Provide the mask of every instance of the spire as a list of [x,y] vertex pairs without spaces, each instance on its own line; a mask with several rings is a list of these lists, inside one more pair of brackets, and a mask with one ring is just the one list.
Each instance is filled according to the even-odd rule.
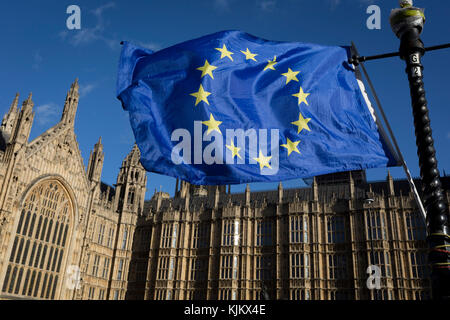
[[128,155],[125,158],[122,163],[122,167],[129,167],[136,166],[141,167],[140,161],[140,157],[141,157],[140,151],[136,144],[134,144],[132,149]]
[[388,189],[388,194],[391,195],[395,195],[394,188],[393,178],[392,177],[389,170],[388,171],[387,179]]
[[17,112],[19,99],[19,93],[16,93],[16,95],[11,106],[9,110],[9,113],[16,112]]
[[27,111],[31,111],[34,105],[34,102],[32,100],[32,94],[30,91],[28,98],[24,101],[22,105],[22,109],[24,112]]
[[10,135],[12,134],[13,129],[15,122],[17,119],[19,111],[18,107],[19,101],[19,93],[17,93],[13,101],[7,114],[5,114],[3,120],[2,119],[1,129],[5,134]]
[[88,169],[87,171],[89,180],[97,182],[100,182],[101,178],[101,174],[103,166],[104,156],[103,150],[103,146],[101,142],[101,136],[100,138],[96,144],[94,145],[94,149],[91,151],[89,159]]
[[250,189],[249,184],[246,185],[245,194],[245,203],[248,207],[250,204]]
[[30,133],[34,118],[34,113],[33,111],[34,103],[32,100],[32,93],[30,93],[27,99],[22,103],[22,107],[15,117],[13,124],[11,128],[11,137],[10,142],[15,143],[22,145],[26,144],[29,138]]
[[220,195],[219,186],[216,186],[215,191],[214,206],[215,210],[216,209],[218,208]]
[[61,118],[61,122],[65,122],[65,123],[70,125],[73,126],[78,106],[79,94],[79,90],[78,77],[71,85],[70,89],[67,94],[65,103],[62,116]]
[[392,180],[392,177],[390,173],[390,172],[389,168],[387,171],[388,171],[387,179],[390,180]]
[[72,93],[72,94],[76,92],[77,94],[79,89],[78,78],[76,78],[74,82],[71,85],[70,93]]
[[313,178],[312,188],[313,194],[313,199],[314,201],[318,201],[319,200],[318,193],[319,193],[317,180],[315,176]]
[[283,188],[282,183],[280,180],[278,187],[278,202],[281,203],[283,198]]

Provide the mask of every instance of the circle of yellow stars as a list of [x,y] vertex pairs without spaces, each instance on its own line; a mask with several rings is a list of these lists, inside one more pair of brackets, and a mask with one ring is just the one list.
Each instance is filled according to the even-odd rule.
[[[204,89],[201,83],[198,91],[190,94],[191,96],[195,97],[195,106],[202,102],[209,105],[208,96],[212,94]],[[291,122],[297,129],[297,134],[300,134],[303,130],[312,131],[307,124],[312,120],[309,118],[305,118],[300,111],[298,120]],[[207,135],[214,131],[222,134],[219,127],[223,122],[215,119],[212,113],[210,113],[210,119],[201,123],[207,126]],[[210,64],[206,59],[203,65],[195,69],[202,72],[201,79],[208,76],[214,81],[213,73],[218,67]],[[301,154],[298,148],[301,140],[293,141],[288,138],[285,144],[279,145],[286,149],[289,157],[293,152]],[[292,82],[299,82],[298,76],[301,71],[289,69],[280,75],[286,78],[285,86]],[[260,149],[258,157],[253,158],[259,165],[261,170],[266,167],[271,169],[270,162],[272,156],[265,156]],[[293,97],[297,98],[297,102],[300,107],[302,103],[309,107],[308,98],[311,93],[306,93],[300,85],[298,93],[292,94]],[[220,59],[228,59],[234,61],[232,56],[234,52],[229,51],[225,43],[221,48],[215,48],[220,54]],[[225,147],[230,150],[232,154],[232,158],[237,157],[243,159],[239,152],[242,149],[234,145],[234,141],[230,139],[230,144]],[[247,47],[246,50],[239,50],[245,57],[245,61],[250,60],[257,62],[256,57],[259,55],[251,52]],[[277,59],[275,55],[272,60],[267,60],[267,65],[264,67],[263,72],[270,70],[276,71]]]

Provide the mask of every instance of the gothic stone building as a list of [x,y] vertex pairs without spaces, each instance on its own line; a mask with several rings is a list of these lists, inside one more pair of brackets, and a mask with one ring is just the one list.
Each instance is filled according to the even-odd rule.
[[124,299],[126,295],[129,265],[132,254],[131,249],[137,218],[142,212],[145,194],[146,174],[139,161],[140,154],[136,145],[123,162],[114,189],[100,181],[104,157],[102,142],[98,141],[90,155],[88,169],[85,169],[74,131],[74,123],[79,97],[79,86],[76,80],[68,92],[60,122],[32,141],[28,141],[34,117],[33,105],[31,94],[19,110],[17,95],[3,120],[0,132],[0,299]]
[[[139,161],[140,154],[136,145],[124,160],[114,188],[100,181],[104,156],[101,140],[95,145],[85,169],[74,131],[74,121],[78,104],[78,84],[76,80],[68,92],[60,122],[32,141],[28,141],[34,116],[31,94],[19,110],[17,95],[2,123],[0,135],[0,299],[302,299],[426,299],[431,291],[426,260],[425,228],[406,181],[394,181],[389,174],[386,181],[367,183],[364,171],[347,172],[313,178],[312,187],[283,190],[281,183],[277,191],[251,192],[249,188],[243,194],[232,194],[223,187],[201,187],[182,182],[177,184],[174,197],[157,191],[151,200],[145,202],[146,174]],[[380,289],[367,289],[367,267],[376,265],[381,273]],[[450,179],[444,176],[443,183],[448,202]]]
[[[197,299],[242,300],[251,299],[333,300],[350,299],[419,300],[430,298],[430,288],[425,225],[406,181],[396,181],[388,174],[386,181],[367,183],[364,170],[315,177],[310,188],[284,190],[280,183],[278,190],[263,192],[251,192],[248,186],[244,194],[231,194],[223,188],[193,186],[183,182],[177,186],[174,199],[161,192],[156,192],[151,201],[145,203],[143,215],[138,218],[128,281],[127,299]],[[369,290],[367,267],[376,265],[381,276],[379,289]],[[448,203],[450,179],[443,177]]]

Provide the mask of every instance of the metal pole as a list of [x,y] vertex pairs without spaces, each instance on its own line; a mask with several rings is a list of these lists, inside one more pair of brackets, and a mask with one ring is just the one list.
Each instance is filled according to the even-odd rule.
[[[364,56],[354,55],[349,61],[350,64],[358,65],[359,63],[372,60],[376,60],[381,59],[393,57],[400,56],[400,52],[391,52],[393,53],[389,53],[371,56]],[[428,47],[424,48],[425,52],[443,49],[450,48],[450,43],[446,44]]]
[[450,234],[448,224],[448,214],[441,185],[430,124],[423,80],[423,67],[421,59],[425,52],[423,43],[420,38],[425,20],[423,10],[412,6],[412,0],[400,0],[401,9],[392,10],[390,21],[393,30],[401,41],[400,56],[406,63],[411,95],[415,129],[417,151],[419,158],[419,162],[425,208],[427,212],[427,239],[429,246],[429,262],[432,268],[431,282],[433,299],[440,300],[450,300]]

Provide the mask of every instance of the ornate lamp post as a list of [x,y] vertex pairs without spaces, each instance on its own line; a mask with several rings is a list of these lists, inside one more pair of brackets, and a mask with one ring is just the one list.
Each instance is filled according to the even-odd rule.
[[413,7],[412,0],[400,0],[400,8],[392,11],[390,21],[392,29],[401,41],[400,54],[401,59],[405,60],[407,66],[406,70],[409,80],[417,146],[425,209],[427,213],[427,239],[429,246],[429,262],[432,267],[432,293],[434,299],[450,299],[450,232],[448,222],[448,214],[441,185],[430,124],[423,80],[423,66],[420,60],[426,51],[420,37],[425,20],[423,9]]

